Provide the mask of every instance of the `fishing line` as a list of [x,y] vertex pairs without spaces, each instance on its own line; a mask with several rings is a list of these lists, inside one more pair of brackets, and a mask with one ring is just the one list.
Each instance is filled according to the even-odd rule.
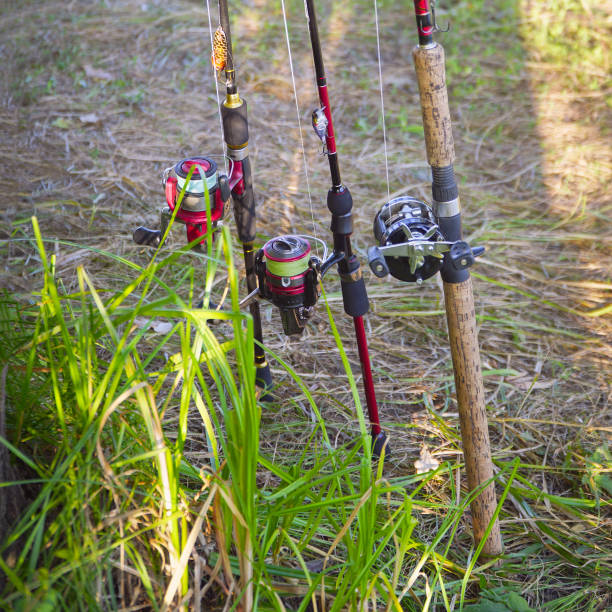
[[316,224],[315,223],[313,205],[309,179],[308,166],[306,158],[305,147],[304,143],[298,98],[292,58],[288,25],[284,0],[281,1],[288,57],[296,108],[296,115],[298,124],[305,175],[312,223],[314,236],[317,243],[317,255],[319,254],[318,245],[323,242],[317,236]]
[[390,198],[390,187],[389,180],[388,159],[385,116],[384,101],[382,73],[382,66],[380,46],[379,25],[377,4],[377,0],[374,0],[374,8],[375,22],[377,46],[378,64],[379,80],[380,98],[382,118],[382,126],[384,147],[385,169],[386,174],[387,194],[388,198]]
[[[224,160],[226,174],[228,174],[227,159],[225,152],[225,146],[223,126],[221,114],[219,111],[220,130],[222,149],[222,156]],[[214,53],[213,38],[213,29],[210,12],[209,0],[206,0],[210,39],[211,49],[211,53]],[[221,103],[219,91],[217,75],[213,65],[213,72],[216,91],[217,104],[217,108],[220,108]]]

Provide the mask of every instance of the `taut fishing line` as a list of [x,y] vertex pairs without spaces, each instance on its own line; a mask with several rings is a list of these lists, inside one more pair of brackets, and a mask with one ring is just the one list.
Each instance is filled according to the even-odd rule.
[[322,241],[318,239],[315,221],[309,178],[308,166],[306,156],[302,128],[296,83],[294,73],[288,25],[284,0],[281,0],[281,3],[289,63],[296,109],[296,115],[298,124],[303,162],[307,189],[308,193],[309,205],[314,235],[317,243],[317,255],[318,253],[318,246]]
[[377,4],[377,0],[374,0],[374,8],[375,24],[377,45],[378,65],[380,98],[382,121],[383,141],[384,147],[385,169],[386,174],[387,198],[390,199],[390,189],[388,163],[388,157],[386,131],[384,100],[382,72],[382,65],[380,45],[379,25]]

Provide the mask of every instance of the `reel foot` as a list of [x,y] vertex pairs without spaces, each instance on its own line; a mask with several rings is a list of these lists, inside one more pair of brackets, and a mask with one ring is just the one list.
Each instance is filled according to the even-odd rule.
[[135,244],[156,247],[160,245],[162,234],[160,230],[154,230],[150,229],[143,226],[138,226],[134,231],[132,237]]

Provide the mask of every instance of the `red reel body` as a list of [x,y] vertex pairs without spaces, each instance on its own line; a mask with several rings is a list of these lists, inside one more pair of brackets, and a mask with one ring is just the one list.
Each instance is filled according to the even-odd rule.
[[[186,225],[187,235],[189,243],[202,237],[206,234],[208,221],[206,196],[207,192],[210,204],[210,222],[214,228],[218,221],[224,218],[228,212],[231,189],[228,177],[217,172],[217,165],[212,159],[200,156],[180,160],[164,177],[166,202],[170,210],[174,212],[180,192],[185,189],[184,195],[175,217]],[[232,168],[235,187],[242,179],[241,168]],[[193,171],[188,181],[187,178],[193,167]]]
[[283,235],[270,240],[256,253],[255,263],[260,295],[279,308],[284,331],[286,335],[301,334],[308,319],[312,316],[314,307],[319,297],[319,280],[317,270],[318,259],[311,256],[311,248],[309,242],[301,236]]

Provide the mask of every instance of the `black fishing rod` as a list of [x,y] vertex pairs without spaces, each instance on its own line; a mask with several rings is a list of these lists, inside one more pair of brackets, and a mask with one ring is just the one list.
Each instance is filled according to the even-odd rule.
[[[225,72],[226,81],[226,97],[221,109],[226,154],[231,162],[229,176],[219,172],[216,163],[209,156],[196,156],[184,159],[165,171],[163,175],[167,208],[162,209],[161,230],[151,230],[141,226],[134,231],[133,238],[136,243],[158,246],[173,212],[177,221],[186,225],[187,240],[198,250],[208,231],[208,221],[214,227],[226,216],[230,197],[233,201],[238,236],[243,248],[247,287],[250,293],[257,288],[254,241],[256,234],[256,218],[251,166],[248,150],[248,123],[246,102],[238,96],[232,52],[227,0],[219,0],[220,25],[214,34],[212,60],[217,73]],[[261,400],[268,401],[272,398],[268,392],[272,384],[271,374],[262,345],[263,339],[259,302],[251,301],[249,308],[253,321],[255,343],[254,358],[256,369],[256,385],[264,390]],[[183,199],[179,202],[179,196],[184,187],[185,191]],[[210,209],[207,213],[207,195]]]
[[342,184],[339,165],[330,103],[314,4],[313,0],[304,0],[310,35],[320,107],[313,112],[312,120],[315,131],[324,144],[329,164],[332,185],[327,195],[327,205],[332,215],[331,228],[333,235],[333,250],[340,277],[345,312],[353,318],[363,378],[366,401],[374,445],[373,450],[375,455],[380,455],[387,438],[381,429],[363,319],[369,308],[367,293],[359,262],[352,251],[350,237],[353,231],[352,206],[352,197],[348,188]]
[[[257,278],[255,268],[255,260],[256,214],[251,165],[248,148],[249,133],[246,101],[239,96],[237,87],[227,0],[219,0],[220,25],[215,33],[213,43],[213,65],[218,72],[224,71],[226,82],[226,97],[221,106],[221,111],[226,154],[232,163],[229,178],[238,237],[242,245],[244,258],[248,292],[251,293],[257,289]],[[253,321],[255,343],[254,352],[257,386],[266,390],[271,388],[272,380],[269,366],[262,346],[263,338],[260,309],[258,301],[254,300],[248,305]],[[271,397],[266,393],[261,399],[266,400]]]

